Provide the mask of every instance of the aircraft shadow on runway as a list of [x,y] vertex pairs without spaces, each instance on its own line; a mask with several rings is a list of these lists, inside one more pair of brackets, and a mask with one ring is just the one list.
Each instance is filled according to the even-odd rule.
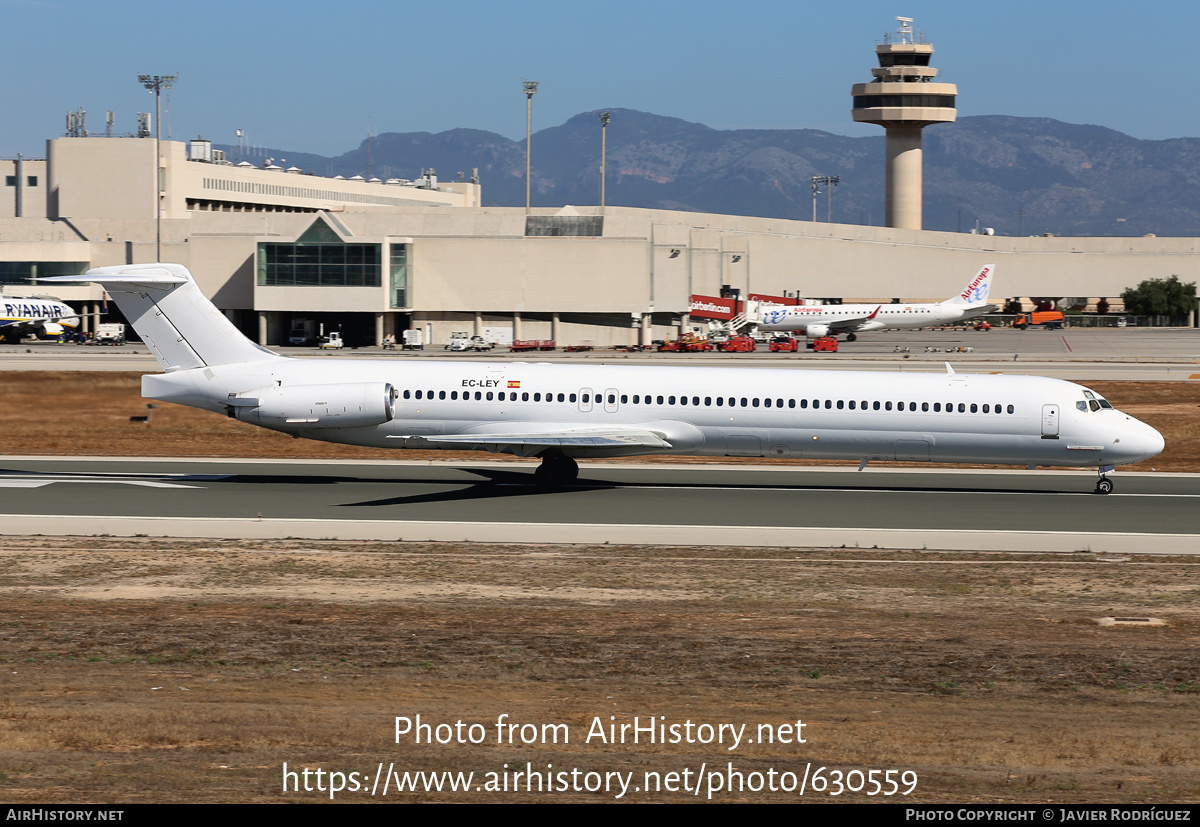
[[618,481],[581,478],[563,487],[548,489],[538,486],[531,472],[484,468],[459,468],[461,472],[484,478],[475,482],[461,480],[406,477],[362,477],[335,475],[261,474],[190,474],[54,472],[0,469],[0,477],[47,478],[69,484],[73,478],[90,482],[98,481],[149,480],[186,484],[207,482],[220,484],[274,486],[334,486],[342,484],[401,486],[405,485],[438,486],[448,490],[337,504],[336,508],[371,507],[495,499],[535,495],[574,494],[605,490],[671,487],[680,490],[753,490],[792,491],[799,493],[837,490],[870,493],[886,492],[937,495],[960,494],[1004,494],[1051,495],[1091,493],[1084,489],[1064,489],[951,486],[918,486],[847,483],[817,485],[813,484],[743,483],[728,480],[705,482]]
[[[582,478],[558,488],[545,489],[537,485],[531,473],[489,469],[466,468],[458,470],[485,477],[484,480],[448,491],[389,497],[377,500],[344,503],[337,507],[370,507],[463,501],[537,495],[571,494],[605,490],[672,487],[681,490],[785,490],[799,493],[836,490],[851,490],[866,493],[890,492],[895,493],[917,493],[933,495],[960,494],[1018,494],[1041,495],[1088,493],[1083,491],[1044,489],[1019,489],[992,487],[922,487],[895,485],[823,485],[801,484],[791,485],[717,482],[699,483],[623,482]],[[439,484],[462,486],[461,482],[439,481]],[[372,480],[370,481],[397,483],[413,480]],[[431,480],[421,480],[426,485]]]

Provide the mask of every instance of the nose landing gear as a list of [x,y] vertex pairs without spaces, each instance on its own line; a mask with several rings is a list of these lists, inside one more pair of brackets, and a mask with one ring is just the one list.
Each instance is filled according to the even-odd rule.
[[1098,468],[1099,478],[1094,489],[1094,493],[1102,495],[1109,495],[1114,489],[1114,485],[1113,481],[1107,478],[1106,474],[1114,469],[1113,466],[1102,466]]

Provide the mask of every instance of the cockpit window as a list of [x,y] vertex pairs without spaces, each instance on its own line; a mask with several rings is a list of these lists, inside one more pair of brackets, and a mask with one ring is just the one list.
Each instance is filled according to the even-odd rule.
[[1107,400],[1102,397],[1097,397],[1097,401],[1102,408],[1109,409],[1113,409],[1113,407]]

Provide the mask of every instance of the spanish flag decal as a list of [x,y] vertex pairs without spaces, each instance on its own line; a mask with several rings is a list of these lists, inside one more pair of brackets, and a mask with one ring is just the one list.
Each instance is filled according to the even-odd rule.
[[520,380],[510,380],[506,383],[508,388],[520,388]]

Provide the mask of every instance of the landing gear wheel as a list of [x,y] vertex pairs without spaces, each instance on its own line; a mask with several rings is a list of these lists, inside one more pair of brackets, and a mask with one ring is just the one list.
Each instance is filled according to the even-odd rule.
[[535,471],[534,476],[536,484],[541,488],[546,489],[559,488],[577,479],[579,470],[577,462],[572,458],[557,452],[543,454],[541,463]]
[[848,342],[853,342],[857,340],[857,335],[854,333],[847,333],[845,339]]
[[1096,483],[1095,494],[1106,495],[1111,494],[1114,489],[1114,485],[1113,481],[1105,477],[1101,477]]

